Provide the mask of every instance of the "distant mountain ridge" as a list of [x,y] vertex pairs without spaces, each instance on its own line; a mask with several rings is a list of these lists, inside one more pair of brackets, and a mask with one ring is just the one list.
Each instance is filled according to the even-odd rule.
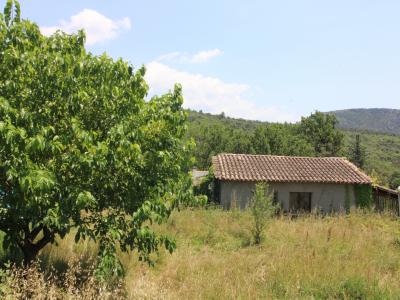
[[392,134],[396,135],[400,135],[400,109],[371,108],[372,109],[349,109],[333,111],[329,112],[335,115],[339,122],[339,127],[344,129],[367,130],[365,131],[378,132]]

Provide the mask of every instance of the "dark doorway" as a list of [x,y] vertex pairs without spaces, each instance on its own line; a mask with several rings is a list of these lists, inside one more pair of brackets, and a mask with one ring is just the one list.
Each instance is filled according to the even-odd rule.
[[289,211],[294,212],[311,212],[311,203],[312,193],[306,192],[290,192],[289,205]]

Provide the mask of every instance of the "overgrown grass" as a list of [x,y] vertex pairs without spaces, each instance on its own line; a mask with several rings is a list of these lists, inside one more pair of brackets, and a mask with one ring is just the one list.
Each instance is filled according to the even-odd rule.
[[[345,216],[308,216],[291,219],[287,217],[281,217],[271,220],[264,233],[265,238],[260,246],[253,246],[251,235],[251,215],[247,212],[228,212],[217,209],[200,209],[175,212],[167,223],[157,228],[161,232],[170,234],[176,238],[178,246],[176,252],[170,255],[166,251],[154,256],[156,263],[155,267],[150,267],[137,261],[136,253],[122,254],[121,258],[126,269],[125,286],[125,295],[129,298],[177,298],[184,299],[267,298],[291,299],[295,298],[338,299],[397,299],[400,294],[400,225],[396,218],[368,213],[355,213]],[[83,261],[89,261],[94,258],[97,246],[86,241],[75,245],[71,235],[60,241],[58,246],[49,246],[42,251],[41,258],[45,261],[43,270],[48,270],[54,264],[60,271],[68,269],[67,262],[83,256]]]

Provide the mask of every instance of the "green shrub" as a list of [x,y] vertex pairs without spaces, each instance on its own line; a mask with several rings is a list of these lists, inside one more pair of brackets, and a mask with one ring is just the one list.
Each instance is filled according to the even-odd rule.
[[252,232],[255,245],[261,244],[262,234],[267,222],[276,212],[278,208],[273,202],[273,193],[270,192],[266,183],[257,183],[256,186],[255,192],[250,202],[250,207],[253,218],[253,227]]
[[188,206],[193,207],[205,207],[207,205],[208,201],[208,197],[205,195],[197,195],[192,198],[192,199],[188,204]]
[[372,187],[369,185],[355,185],[354,188],[355,195],[356,205],[361,208],[366,208],[371,207],[372,203]]

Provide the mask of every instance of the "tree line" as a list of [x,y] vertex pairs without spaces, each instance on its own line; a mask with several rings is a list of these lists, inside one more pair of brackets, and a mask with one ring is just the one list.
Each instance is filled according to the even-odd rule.
[[207,169],[211,163],[211,157],[219,153],[231,153],[264,154],[295,156],[342,156],[345,151],[343,144],[344,134],[337,127],[337,121],[335,115],[325,114],[318,111],[307,117],[303,117],[300,122],[295,124],[282,123],[247,122],[243,120],[227,118],[224,114],[216,116],[193,111],[189,111],[189,128],[187,136],[195,141],[196,146],[193,152],[196,167],[202,169]]

